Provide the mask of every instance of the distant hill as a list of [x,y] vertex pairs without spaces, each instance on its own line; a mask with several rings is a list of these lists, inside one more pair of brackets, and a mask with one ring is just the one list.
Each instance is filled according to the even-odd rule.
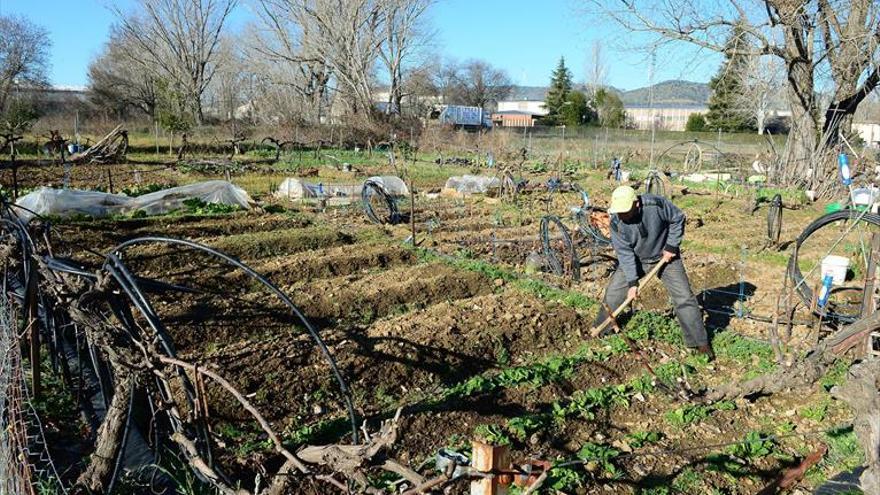
[[[683,104],[696,105],[708,103],[711,92],[708,84],[681,80],[671,80],[658,83],[653,86],[653,100],[655,104]],[[651,86],[622,92],[621,98],[624,104],[649,104],[651,100]]]
[[[671,80],[658,83],[654,85],[654,104],[670,104],[703,105],[707,104],[711,91],[708,84],[681,80]],[[609,90],[619,95],[624,104],[631,105],[648,105],[651,101],[651,87],[639,88],[627,91],[622,91],[610,86]],[[514,86],[508,99],[513,100],[524,100],[541,101],[545,99],[548,88],[540,86]],[[585,90],[584,86],[576,84],[575,89]]]

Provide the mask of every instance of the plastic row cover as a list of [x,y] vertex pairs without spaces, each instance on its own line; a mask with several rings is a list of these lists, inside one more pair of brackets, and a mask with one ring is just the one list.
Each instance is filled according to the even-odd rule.
[[453,190],[459,193],[470,194],[484,194],[493,189],[499,189],[501,186],[501,181],[496,177],[466,175],[462,176],[454,176],[449,178],[445,185],[445,189]]
[[[246,191],[226,181],[214,180],[171,188],[136,197],[92,191],[41,187],[18,199],[16,204],[41,215],[67,217],[80,214],[98,218],[121,214],[129,214],[139,210],[151,215],[167,213],[184,208],[186,200],[197,198],[207,203],[231,205],[250,210],[254,202]],[[26,219],[34,215],[25,211],[20,214]]]
[[[363,185],[335,185],[310,183],[298,178],[286,178],[275,193],[276,197],[294,200],[298,199],[340,197],[357,197],[360,193]],[[393,196],[409,196],[409,190],[403,180],[395,176],[375,176],[368,179],[381,185],[387,193]]]

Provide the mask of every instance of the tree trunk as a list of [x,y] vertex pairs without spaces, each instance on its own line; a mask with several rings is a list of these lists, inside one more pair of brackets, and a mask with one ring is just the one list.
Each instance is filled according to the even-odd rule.
[[855,414],[854,423],[855,432],[864,450],[867,464],[866,469],[860,478],[861,488],[865,494],[880,494],[880,392],[877,387],[880,382],[880,360],[864,361],[852,367],[848,372],[847,379],[843,384],[833,388],[831,392],[834,397],[847,403]]
[[91,455],[88,467],[80,476],[77,481],[77,485],[86,488],[89,493],[105,493],[115,466],[115,462],[120,450],[124,448],[122,440],[122,434],[127,422],[127,414],[133,386],[133,381],[128,370],[119,366],[115,366],[117,382],[114,387],[113,396],[105,417],[98,431],[95,450]]
[[[817,134],[819,128],[816,116],[816,110],[813,75],[808,63],[796,62],[791,65],[788,77],[787,86],[787,94],[792,113],[791,120],[791,125],[782,164],[783,168],[783,177],[786,183],[807,183],[809,187],[813,187],[814,178],[822,176],[818,166],[814,161],[818,145]],[[811,168],[813,173],[807,173]]]

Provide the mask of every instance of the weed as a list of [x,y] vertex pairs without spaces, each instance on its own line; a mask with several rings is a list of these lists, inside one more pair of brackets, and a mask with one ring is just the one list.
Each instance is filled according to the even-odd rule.
[[739,458],[746,459],[755,459],[764,457],[772,453],[775,446],[774,440],[765,437],[761,432],[755,431],[750,431],[746,436],[742,442],[732,445],[727,449],[727,453]]
[[666,413],[665,418],[669,423],[675,426],[683,427],[702,420],[709,416],[711,411],[707,406],[695,405],[689,405],[680,407]]
[[636,449],[652,443],[656,443],[662,438],[662,434],[660,432],[652,431],[637,431],[626,435],[627,443],[631,448]]
[[496,424],[483,424],[477,426],[474,431],[474,435],[482,441],[490,445],[500,446],[501,445],[509,445],[511,441],[510,437],[505,433],[502,427]]
[[570,493],[583,485],[584,479],[583,473],[570,467],[564,466],[554,466],[548,474],[547,485],[554,490],[559,492]]
[[841,384],[844,380],[848,371],[852,364],[852,361],[845,359],[838,359],[822,378],[820,382],[826,391],[830,391],[834,386]]
[[816,405],[803,408],[799,411],[800,416],[806,419],[809,419],[818,422],[822,422],[825,418],[831,401],[827,398]]
[[451,435],[446,442],[446,448],[453,451],[458,452],[464,452],[468,450],[471,446],[471,441],[467,436],[456,433]]
[[666,363],[657,366],[653,369],[658,380],[668,385],[675,384],[681,376],[681,365],[677,362],[674,361]]
[[620,452],[607,446],[595,444],[589,442],[584,444],[577,454],[578,458],[586,462],[587,471],[593,471],[597,468],[602,470],[605,475],[612,478],[619,478],[622,474],[618,468],[613,463],[614,459],[619,456]]
[[697,493],[703,478],[701,474],[692,468],[688,467],[676,476],[672,483],[672,488],[682,493]]
[[645,394],[653,392],[655,388],[654,385],[654,381],[652,376],[646,373],[645,373],[640,376],[629,381],[627,387],[633,391],[633,392]]
[[772,371],[776,366],[773,357],[773,352],[770,345],[743,337],[732,331],[726,331],[716,335],[713,344],[717,356],[733,360],[743,365],[749,365],[750,369],[743,378],[748,379]]
[[619,335],[612,335],[606,339],[606,343],[607,343],[612,355],[617,355],[626,353],[631,351],[629,344],[623,337]]
[[509,350],[505,346],[500,340],[496,342],[494,354],[496,363],[502,366],[508,366],[511,361],[511,356]]
[[659,313],[648,311],[638,311],[630,320],[627,324],[625,330],[628,336],[636,341],[649,338],[675,345],[683,345],[683,340],[680,327],[675,320]]
[[547,426],[547,417],[540,415],[528,415],[509,419],[506,424],[507,431],[516,439],[523,442],[533,433]]

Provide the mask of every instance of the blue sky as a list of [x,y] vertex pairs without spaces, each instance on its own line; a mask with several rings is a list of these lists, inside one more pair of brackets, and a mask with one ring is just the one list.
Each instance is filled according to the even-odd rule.
[[[461,60],[472,58],[484,59],[508,72],[515,84],[545,85],[560,56],[564,56],[577,81],[582,83],[593,40],[600,40],[603,45],[603,54],[609,69],[608,82],[622,90],[646,86],[651,78],[646,54],[630,49],[641,41],[607,22],[592,17],[579,10],[577,0],[438,0],[432,14],[431,22],[438,35],[435,49],[440,55]],[[22,15],[49,30],[53,42],[51,80],[55,85],[86,85],[88,63],[100,52],[114,18],[107,6],[118,5],[124,9],[133,3],[128,0],[0,0],[0,13]],[[659,54],[654,81],[681,79],[706,82],[717,69],[719,60],[716,56],[707,56],[685,47]],[[250,18],[249,8],[243,0],[232,22],[233,29],[245,25]]]

